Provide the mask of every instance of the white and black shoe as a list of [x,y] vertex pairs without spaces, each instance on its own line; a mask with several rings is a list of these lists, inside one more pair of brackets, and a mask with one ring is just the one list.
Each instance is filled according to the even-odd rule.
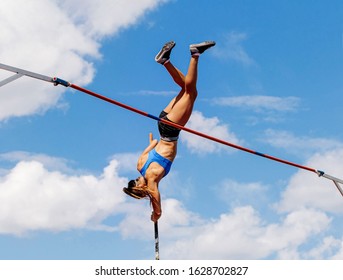
[[203,53],[206,50],[214,46],[215,46],[216,43],[213,41],[206,41],[198,44],[194,44],[190,45],[190,51],[192,56],[195,55],[199,55]]
[[166,62],[170,59],[170,55],[172,50],[176,44],[174,41],[170,41],[165,44],[157,55],[156,54],[155,61],[163,65]]

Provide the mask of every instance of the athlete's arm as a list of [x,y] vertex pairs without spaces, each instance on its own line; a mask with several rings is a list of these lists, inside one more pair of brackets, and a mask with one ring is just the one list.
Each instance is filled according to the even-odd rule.
[[161,204],[161,200],[157,182],[153,181],[148,181],[148,188],[150,196],[151,203],[153,208],[153,211],[151,216],[151,220],[154,222],[155,222],[161,217],[162,213]]

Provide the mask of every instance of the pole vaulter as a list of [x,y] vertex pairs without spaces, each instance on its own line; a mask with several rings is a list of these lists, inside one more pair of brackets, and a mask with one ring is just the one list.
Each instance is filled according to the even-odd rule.
[[60,85],[67,87],[69,87],[92,96],[130,111],[166,124],[207,139],[236,149],[262,157],[284,164],[289,165],[294,167],[312,172],[333,182],[340,193],[343,197],[343,190],[340,184],[343,184],[343,180],[327,174],[323,171],[295,163],[249,149],[208,135],[160,118],[140,110],[119,102],[84,88],[78,86],[62,79],[55,77],[51,77],[32,72],[0,63],[0,69],[1,69],[15,73],[14,75],[4,80],[0,81],[0,87],[16,80],[24,76],[33,78],[54,84],[55,86]]

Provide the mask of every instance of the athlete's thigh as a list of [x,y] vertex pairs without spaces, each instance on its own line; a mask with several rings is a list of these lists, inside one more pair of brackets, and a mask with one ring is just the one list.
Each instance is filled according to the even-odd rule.
[[189,119],[193,109],[194,102],[194,98],[190,95],[186,93],[182,95],[182,96],[174,105],[168,113],[168,119],[172,121],[181,125],[185,125]]

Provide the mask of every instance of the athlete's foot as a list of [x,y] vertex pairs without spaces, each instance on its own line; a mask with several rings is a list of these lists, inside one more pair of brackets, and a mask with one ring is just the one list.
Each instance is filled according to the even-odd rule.
[[198,44],[194,44],[190,45],[190,51],[192,56],[198,56],[203,53],[203,52],[209,48],[214,47],[216,43],[213,41],[206,41]]
[[174,47],[176,43],[174,41],[170,41],[165,44],[157,55],[156,54],[155,61],[163,65],[164,64],[168,61],[169,61],[171,52]]

